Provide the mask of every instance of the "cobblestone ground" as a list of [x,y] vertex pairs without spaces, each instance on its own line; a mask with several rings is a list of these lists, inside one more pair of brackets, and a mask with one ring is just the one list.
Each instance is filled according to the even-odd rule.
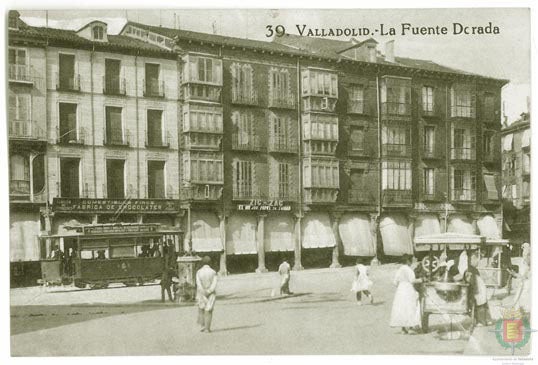
[[[443,341],[443,333],[468,328],[469,320],[465,317],[432,315],[430,321],[431,333],[404,335],[399,330],[388,326],[394,290],[391,280],[398,265],[390,264],[371,267],[371,278],[374,282],[375,304],[358,306],[350,289],[353,278],[353,268],[310,270],[292,273],[291,289],[295,294],[286,298],[275,295],[279,281],[277,273],[232,275],[220,279],[212,333],[200,333],[196,324],[196,309],[193,305],[161,304],[159,285],[146,285],[142,287],[116,287],[100,290],[81,290],[68,287],[11,289],[11,347],[13,356],[109,355],[256,354],[462,354],[470,341],[465,337]],[[494,334],[485,331],[485,341],[495,341]],[[493,309],[501,303],[495,299],[491,301]]]

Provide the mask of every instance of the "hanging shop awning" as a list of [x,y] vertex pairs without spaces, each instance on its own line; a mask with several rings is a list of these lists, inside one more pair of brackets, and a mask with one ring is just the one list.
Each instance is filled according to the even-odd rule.
[[[440,224],[437,215],[427,214],[429,215],[422,215],[417,218],[415,223],[414,238],[420,237],[441,234]],[[430,248],[420,245],[419,246],[415,245],[415,251],[422,251],[427,250]]]
[[490,215],[485,215],[478,220],[477,224],[480,234],[488,239],[496,240],[501,239],[501,235],[498,228],[497,223],[494,217]]
[[[473,236],[477,234],[477,233],[473,227],[472,223],[470,219],[464,216],[454,216],[449,219],[448,227],[447,228],[447,232],[452,233],[456,233],[456,234]],[[465,245],[451,245],[449,249],[456,250],[461,250],[465,248]]]
[[40,230],[39,214],[28,213],[24,212],[12,212],[9,217],[10,221],[10,261],[34,261],[39,260],[39,242],[38,237]]
[[229,217],[226,233],[226,252],[229,254],[257,254],[256,234],[257,226],[256,216],[236,214]]
[[370,221],[366,215],[345,215],[340,219],[339,231],[343,246],[345,255],[352,256],[363,256],[368,257],[375,256],[376,250],[372,236],[370,224]]
[[380,223],[380,229],[384,254],[390,256],[400,256],[404,254],[413,254],[413,248],[408,229],[407,221],[404,216],[396,215],[392,215],[390,216],[385,216]]
[[490,174],[483,174],[484,181],[487,192],[487,195],[488,199],[493,200],[498,200],[499,196],[495,182],[495,178],[494,175]]
[[210,212],[202,212],[192,211],[191,215],[192,249],[196,252],[208,252],[223,251],[223,246],[221,236],[219,220],[215,214]]
[[303,228],[303,239],[302,246],[305,248],[319,248],[334,247],[336,244],[335,236],[332,230],[329,215],[326,213],[310,213],[305,216]]
[[291,216],[270,216],[265,219],[264,234],[264,243],[266,252],[293,251],[295,238],[294,233],[294,222]]

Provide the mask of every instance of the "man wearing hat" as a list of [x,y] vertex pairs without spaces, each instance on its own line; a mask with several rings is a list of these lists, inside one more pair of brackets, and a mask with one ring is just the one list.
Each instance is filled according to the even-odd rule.
[[211,261],[208,256],[204,256],[202,260],[202,267],[197,271],[196,276],[198,310],[198,324],[202,326],[201,331],[204,332],[210,332],[212,317],[212,313],[216,298],[215,292],[217,284],[217,273],[209,266]]

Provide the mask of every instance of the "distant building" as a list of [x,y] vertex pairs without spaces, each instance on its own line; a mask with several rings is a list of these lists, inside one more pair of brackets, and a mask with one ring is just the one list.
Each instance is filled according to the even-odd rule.
[[[64,224],[99,222],[155,222],[178,226],[185,232],[183,249],[213,256],[221,272],[276,269],[283,255],[294,256],[294,267],[333,266],[354,261],[356,257],[395,256],[414,252],[413,236],[450,231],[502,237],[500,129],[501,87],[507,82],[445,67],[428,61],[397,57],[390,42],[383,57],[374,39],[344,41],[288,36],[269,43],[128,22],[118,35],[108,35],[106,24],[95,21],[76,31],[31,27],[17,20],[21,27],[9,30],[9,44],[40,55],[28,63],[41,62],[38,72],[45,84],[38,96],[44,100],[32,114],[38,115],[47,137],[22,143],[24,147],[39,144],[26,155],[10,150],[12,162],[24,167],[23,156],[42,155],[43,191],[31,213],[12,213],[12,253],[32,247],[34,254],[12,257],[12,261],[34,261],[43,258],[47,243],[38,241],[39,232],[60,233]],[[10,171],[12,212],[18,210],[17,179],[25,177],[25,205],[31,203],[30,175],[19,169]],[[10,91],[24,87],[36,90],[34,85],[20,85],[10,80]],[[23,230],[24,223],[32,226],[32,231]]]
[[530,192],[531,188],[530,171],[530,160],[531,156],[530,145],[531,134],[530,123],[530,113],[522,113],[520,118],[508,126],[502,129],[503,183],[503,208],[505,224],[504,229],[505,237],[509,239],[515,244],[520,244],[524,242],[530,242]]

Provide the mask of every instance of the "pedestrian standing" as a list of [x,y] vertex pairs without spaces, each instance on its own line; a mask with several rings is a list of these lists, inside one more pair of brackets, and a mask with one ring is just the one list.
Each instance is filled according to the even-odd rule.
[[470,257],[468,268],[464,276],[465,280],[469,285],[470,298],[475,307],[475,315],[477,326],[488,325],[491,323],[491,317],[489,312],[489,308],[487,300],[487,288],[477,268],[479,257],[477,253],[473,253]]
[[291,275],[291,268],[289,263],[288,263],[285,258],[284,260],[280,265],[278,269],[281,281],[280,282],[280,295],[286,294],[288,295],[292,294],[290,291],[289,286]]
[[358,305],[362,305],[362,294],[369,298],[371,305],[374,299],[372,294],[371,294],[370,290],[373,284],[373,282],[369,279],[368,274],[368,267],[360,263],[360,259],[358,258],[356,268],[356,275],[352,285],[352,289],[350,289],[356,293],[356,300]]
[[403,264],[397,271],[395,275],[394,282],[397,287],[393,303],[390,320],[390,327],[401,327],[404,334],[407,334],[409,329],[421,326],[420,325],[420,313],[419,296],[413,285],[416,283],[421,282],[421,279],[416,279],[414,271],[410,268],[413,261],[413,257],[408,254],[403,254]]
[[171,293],[172,279],[175,274],[174,270],[173,269],[169,267],[165,267],[163,271],[160,284],[161,286],[161,302],[165,303],[165,291],[167,292],[169,300],[173,302],[172,294]]
[[201,332],[211,332],[212,315],[216,298],[217,274],[210,266],[211,259],[207,256],[204,256],[202,260],[202,267],[197,271],[196,276],[198,310],[198,323],[201,327]]

